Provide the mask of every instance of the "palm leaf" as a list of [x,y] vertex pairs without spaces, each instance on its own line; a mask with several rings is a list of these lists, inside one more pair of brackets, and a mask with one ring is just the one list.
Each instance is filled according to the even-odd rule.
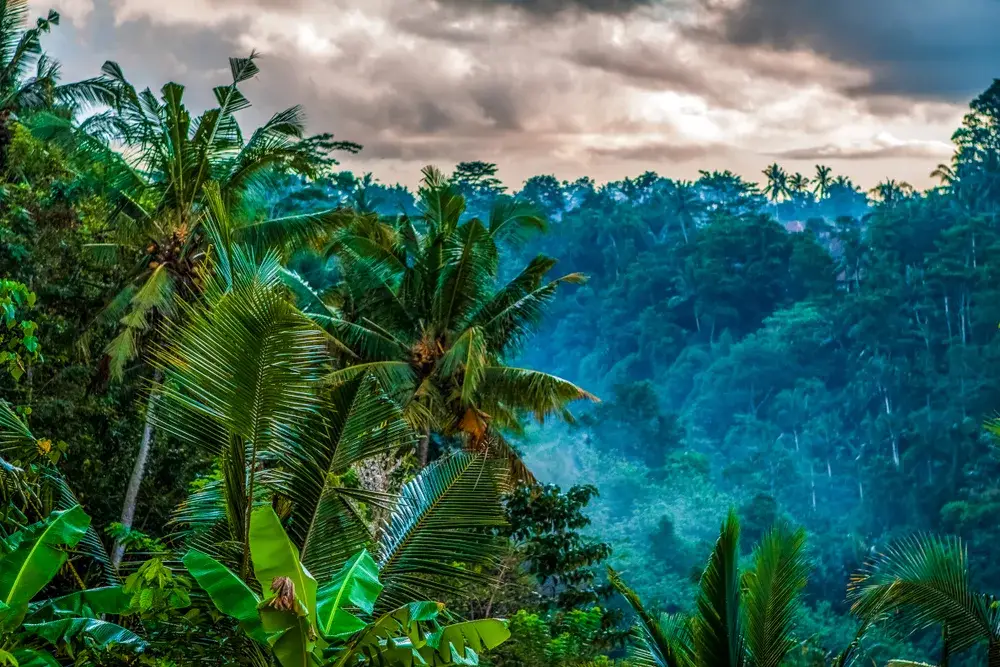
[[505,466],[497,461],[469,453],[458,453],[433,463],[404,487],[398,506],[388,519],[377,551],[384,591],[380,603],[381,608],[395,606],[409,600],[433,597],[458,590],[463,582],[483,580],[473,566],[490,566],[501,551],[502,541],[484,531],[506,523],[500,497],[504,490]]
[[676,622],[672,619],[664,625],[646,610],[637,593],[626,585],[618,573],[609,566],[608,573],[610,583],[624,598],[636,616],[635,634],[640,648],[634,656],[636,662],[643,667],[693,667],[695,662],[690,640],[682,623]]
[[720,535],[701,579],[700,590],[697,602],[698,613],[693,622],[693,638],[700,664],[715,667],[743,667],[746,663],[744,625],[741,609],[741,585],[738,569],[740,526],[735,513],[731,512],[721,528]]
[[809,565],[805,552],[805,532],[802,528],[792,532],[785,526],[778,526],[768,531],[755,549],[753,567],[744,578],[744,597],[746,642],[751,662],[756,667],[779,667],[795,643],[791,636],[799,608],[799,600],[808,575]]
[[965,547],[958,538],[917,535],[897,542],[869,562],[863,571],[852,577],[848,596],[853,600],[852,611],[864,621],[875,622],[891,617],[894,625],[914,631],[940,626],[947,628],[950,650],[958,652],[984,641],[997,642],[997,613],[991,598],[972,590]]
[[287,461],[288,477],[279,488],[294,501],[290,531],[302,548],[302,561],[320,582],[326,582],[349,557],[363,547],[372,538],[368,528],[358,515],[351,498],[349,489],[343,488],[341,478],[351,466],[359,461],[413,445],[415,437],[403,419],[401,410],[386,396],[373,376],[362,375],[332,389],[329,403],[328,430],[325,436],[295,461]]
[[480,383],[484,390],[480,394],[480,406],[483,411],[490,415],[493,404],[506,405],[513,409],[531,413],[540,421],[549,415],[556,414],[568,417],[565,408],[572,401],[584,399],[597,402],[596,397],[573,384],[556,376],[529,369],[504,366],[492,366],[484,368]]

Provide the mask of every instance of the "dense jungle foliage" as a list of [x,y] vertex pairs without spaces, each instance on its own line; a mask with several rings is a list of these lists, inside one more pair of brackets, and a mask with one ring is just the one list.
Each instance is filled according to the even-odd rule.
[[490,162],[462,162],[450,175],[428,166],[417,191],[339,169],[337,159],[364,148],[328,135],[306,135],[301,108],[291,107],[257,128],[241,126],[239,113],[251,105],[239,86],[257,74],[256,56],[230,59],[231,77],[214,90],[217,106],[198,114],[185,106],[183,85],[138,91],[115,62],[84,82],[64,83],[41,41],[60,21],[55,11],[32,23],[25,0],[0,1],[0,520],[0,665],[492,666],[753,667],[935,664],[1000,666],[1000,566],[993,562],[1000,480],[993,416],[1000,403],[1000,81],[977,98],[955,136],[954,160],[934,171],[942,185],[923,193],[888,179],[867,192],[823,165],[807,176],[768,166],[759,185],[723,171],[680,182],[650,173],[603,185],[538,175],[509,193]]

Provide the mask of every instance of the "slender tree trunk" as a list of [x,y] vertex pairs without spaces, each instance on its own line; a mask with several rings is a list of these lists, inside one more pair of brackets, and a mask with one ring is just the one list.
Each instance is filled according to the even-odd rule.
[[255,486],[257,467],[258,444],[255,438],[251,449],[246,501],[245,507],[243,545],[243,554],[241,566],[241,577],[245,580],[249,577],[251,556],[250,553],[250,542],[251,516],[254,508]]
[[[160,398],[160,389],[162,382],[162,374],[156,370],[148,400],[143,435],[126,492],[121,519],[122,526],[127,530],[132,529],[138,498],[139,490],[145,474],[147,462],[152,443],[155,417]],[[124,544],[116,540],[112,555],[112,565],[116,570],[119,565],[124,554]]]
[[418,442],[418,458],[421,469],[427,466],[429,459],[429,428],[422,433]]
[[815,478],[815,474],[814,465],[810,464],[811,497],[812,503],[812,507],[814,513],[817,508],[817,500]]
[[945,319],[947,324],[949,344],[953,336],[952,327],[950,316],[949,299],[947,295],[945,295],[944,300]]

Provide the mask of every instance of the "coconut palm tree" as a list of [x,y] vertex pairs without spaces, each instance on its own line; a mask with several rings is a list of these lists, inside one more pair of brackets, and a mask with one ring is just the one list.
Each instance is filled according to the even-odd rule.
[[345,382],[363,373],[375,373],[403,409],[409,423],[422,434],[419,450],[420,465],[428,464],[430,433],[456,440],[472,451],[502,451],[522,478],[531,477],[501,435],[503,430],[520,431],[524,415],[531,414],[540,420],[553,414],[572,419],[565,407],[574,400],[596,398],[570,382],[535,370],[508,366],[507,361],[534,330],[560,285],[581,283],[585,278],[575,273],[547,281],[546,276],[557,261],[541,255],[532,260],[507,285],[497,286],[501,247],[545,226],[532,207],[508,198],[499,198],[492,206],[488,220],[464,219],[465,201],[454,186],[433,168],[426,168],[419,196],[421,214],[417,220],[402,218],[390,225],[366,215],[336,238],[330,250],[338,259],[343,279],[335,294],[318,294],[303,277],[290,272],[289,277],[301,299],[300,306],[325,327],[338,342],[340,368],[330,377],[333,383]]
[[609,568],[610,582],[623,595],[635,614],[635,660],[637,664],[661,667],[779,667],[795,643],[792,639],[796,617],[810,565],[805,553],[805,532],[801,529],[793,531],[780,524],[766,533],[754,550],[751,569],[741,573],[738,567],[740,524],[732,512],[721,527],[720,535],[701,579],[695,612],[689,618],[681,615],[656,617],[646,609],[638,595],[628,587],[617,573]]
[[831,175],[832,171],[830,167],[823,165],[816,165],[816,174],[813,180],[814,188],[814,192],[818,198],[822,199],[828,194],[830,186],[833,182]]
[[763,172],[767,180],[764,190],[765,196],[769,197],[777,211],[777,204],[780,199],[790,195],[787,172],[776,163],[772,163]]
[[914,189],[909,183],[897,181],[893,179],[887,179],[877,184],[868,192],[883,204],[891,205],[896,203],[914,193]]
[[788,189],[792,194],[800,196],[804,194],[807,190],[810,180],[800,173],[797,172],[788,178]]
[[861,619],[864,628],[886,623],[908,632],[939,628],[943,633],[941,664],[946,665],[951,656],[976,647],[984,647],[989,667],[1000,667],[1000,611],[994,596],[975,591],[972,587],[966,548],[959,538],[918,535],[898,541],[868,562],[862,571],[853,576],[849,589],[853,613]]
[[[232,209],[270,183],[276,174],[291,171],[312,174],[329,162],[329,150],[354,146],[334,143],[328,135],[305,137],[303,111],[296,106],[276,114],[246,138],[234,115],[251,106],[238,86],[258,73],[255,53],[246,58],[230,58],[231,82],[214,90],[218,105],[193,120],[183,100],[184,87],[175,83],[165,84],[158,99],[149,89],[138,92],[115,62],[105,62],[98,84],[111,95],[111,107],[78,123],[48,113],[32,120],[35,134],[64,144],[86,165],[99,164],[100,168],[86,170],[98,180],[93,185],[107,200],[111,234],[107,241],[90,246],[95,252],[133,267],[123,288],[111,299],[97,321],[117,325],[118,333],[105,350],[112,376],[120,378],[127,365],[142,355],[159,322],[173,314],[177,301],[189,299],[198,292],[198,266],[204,259],[206,236],[202,223],[209,190]],[[329,215],[318,214],[266,221],[251,221],[229,232],[238,237],[265,243],[305,239],[329,222]],[[152,439],[161,376],[154,373],[143,435],[123,504],[122,525],[130,529]],[[119,544],[114,554],[116,564],[123,554]]]
[[13,135],[9,126],[11,119],[19,119],[26,114],[55,106],[71,106],[82,103],[90,104],[109,100],[108,92],[98,80],[91,80],[59,85],[60,64],[43,53],[41,42],[42,36],[59,23],[60,15],[51,9],[45,17],[39,17],[33,26],[29,27],[29,0],[4,0],[0,5],[0,172],[6,164],[6,152]]

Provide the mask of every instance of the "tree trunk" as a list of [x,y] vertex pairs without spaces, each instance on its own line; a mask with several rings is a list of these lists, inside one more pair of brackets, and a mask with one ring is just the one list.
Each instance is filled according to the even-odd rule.
[[[160,389],[162,381],[162,375],[159,371],[155,371],[147,405],[145,424],[142,438],[127,489],[123,506],[121,521],[122,526],[127,530],[132,529],[138,498],[139,490],[145,474],[147,461],[151,447],[154,429],[153,425],[160,397]],[[112,561],[113,568],[117,569],[124,554],[124,544],[117,540],[113,548]]]
[[421,435],[418,444],[418,458],[421,470],[422,469],[427,466],[429,459],[429,430],[425,430]]
[[14,132],[12,127],[11,114],[10,109],[0,111],[0,174],[6,174],[9,147],[13,140]]

